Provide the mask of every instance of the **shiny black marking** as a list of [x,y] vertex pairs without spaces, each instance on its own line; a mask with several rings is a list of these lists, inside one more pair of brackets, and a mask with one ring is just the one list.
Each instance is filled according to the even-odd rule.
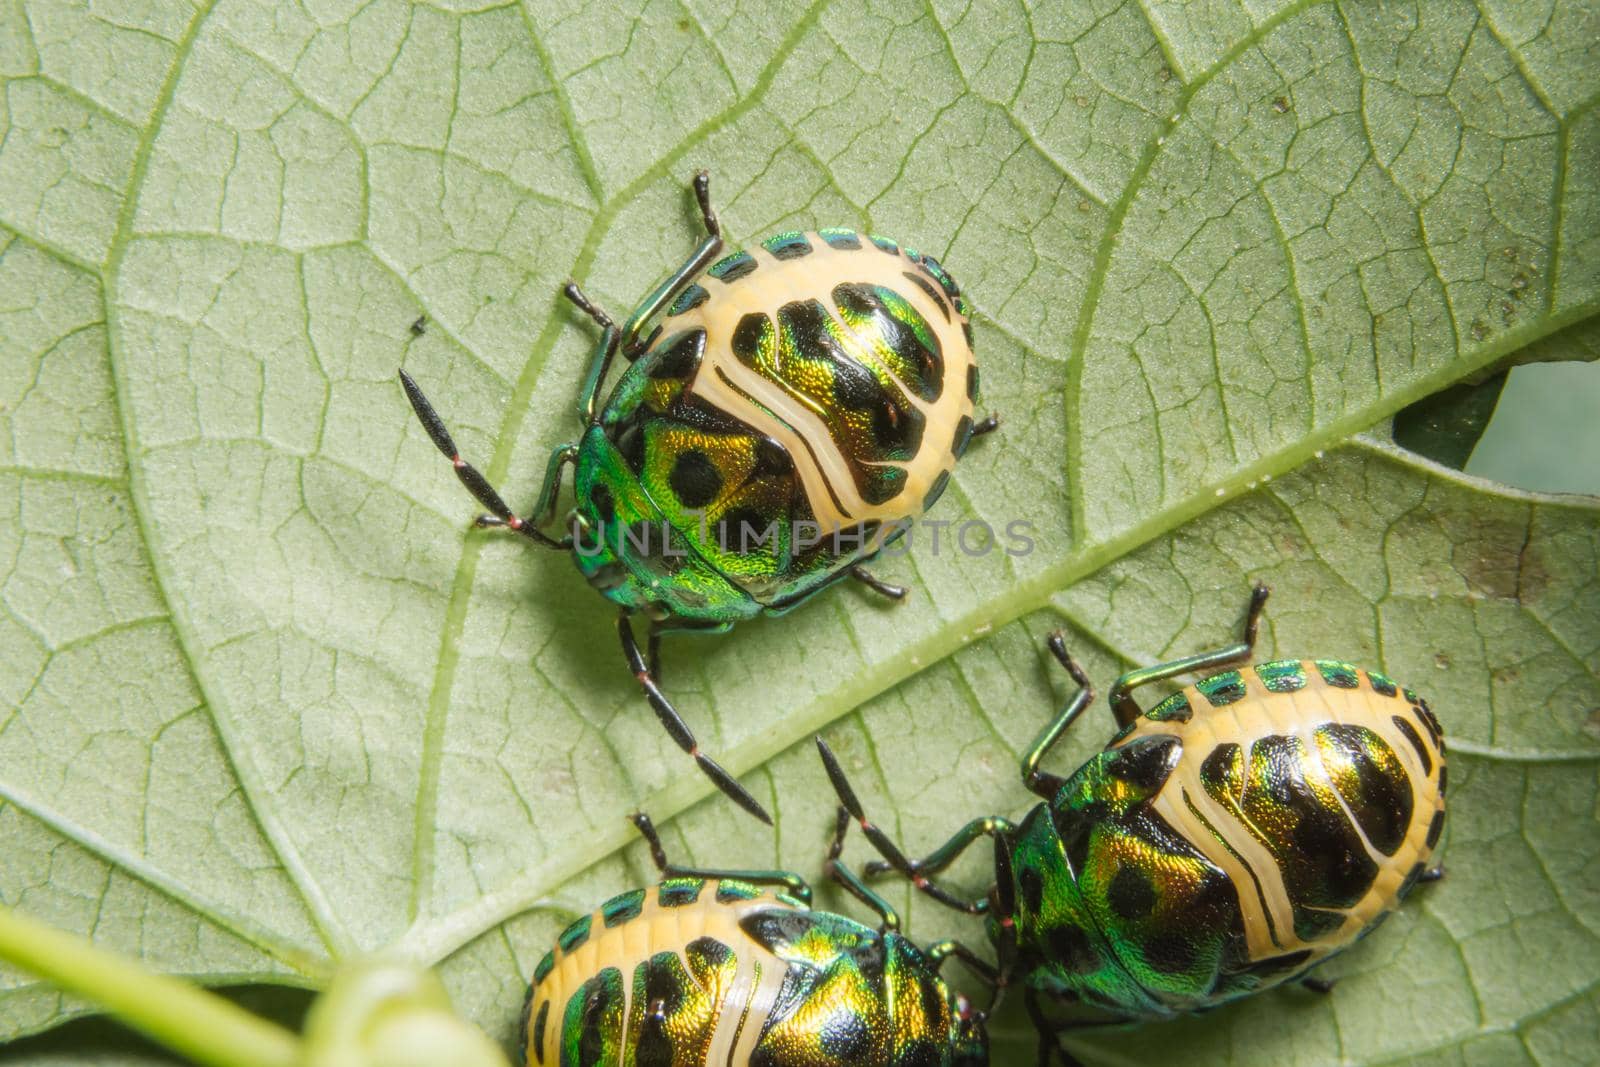
[[638,917],[641,913],[646,890],[638,889],[618,895],[605,902],[600,909],[604,924],[609,929]]
[[687,449],[677,456],[668,479],[672,491],[688,509],[702,509],[717,499],[723,487],[723,479],[721,473],[708,455],[696,449]]
[[584,983],[575,996],[582,1002],[581,1013],[578,1021],[579,1033],[578,1067],[601,1067],[604,1051],[607,1015],[614,1013],[620,1017],[623,1007],[624,993],[621,972],[613,967],[608,967]]
[[590,493],[590,503],[596,515],[603,523],[610,524],[615,518],[614,497],[608,485],[600,483],[594,486]]
[[706,271],[710,276],[718,279],[726,284],[731,284],[755,271],[759,263],[747,252],[739,250],[714,264]]
[[[533,1024],[531,1039],[531,1047],[539,1064],[544,1064],[544,1040],[551,1003],[546,999],[541,1005]],[[528,1048],[528,1044],[525,1039],[523,1047]]]
[[1226,836],[1213,825],[1198,808],[1190,797],[1188,791],[1184,790],[1182,795],[1185,803],[1191,813],[1233,857],[1244,869],[1249,876],[1255,888],[1256,895],[1262,905],[1262,914],[1266,922],[1270,939],[1275,943],[1279,940],[1276,926],[1259,877],[1252,866],[1233,846]]
[[[721,368],[717,368],[717,374],[720,380],[744,399],[754,405],[759,404],[751,395],[731,380]],[[822,480],[837,511],[842,514],[848,514],[830,480],[824,476]],[[824,469],[811,441],[802,435],[799,439],[819,470]]]
[[1208,793],[1214,796],[1236,802],[1239,790],[1238,767],[1241,750],[1239,743],[1225,742],[1215,747],[1202,763],[1200,770],[1200,778]]
[[1167,779],[1181,755],[1181,746],[1177,737],[1170,735],[1153,735],[1137,739],[1107,754],[1104,768],[1107,774],[1148,793],[1156,792]]
[[655,954],[635,969],[633,981],[634,1002],[646,1010],[645,1025],[641,1027],[637,1044],[636,1067],[670,1067],[674,1060],[671,1035],[661,1024],[650,1025],[652,1015],[660,1019],[672,1019],[682,1011],[683,993],[690,981],[676,952],[669,951]]
[[1398,692],[1398,687],[1393,681],[1383,674],[1367,670],[1367,675],[1373,689],[1382,695],[1389,697],[1395,697]]
[[896,242],[890,239],[876,235],[869,235],[869,239],[873,245],[880,250],[892,255],[899,255],[899,247]]
[[552,971],[555,963],[553,950],[546,953],[536,966],[533,978],[533,985],[537,985],[543,982]]
[[589,937],[592,916],[584,915],[572,923],[558,936],[558,944],[564,953],[570,953],[585,942]]
[[716,894],[716,903],[723,904],[751,900],[760,896],[763,891],[760,887],[745,881],[725,877],[718,882]]
[[787,260],[800,258],[811,253],[812,247],[803,233],[797,232],[787,232],[774,235],[763,242],[763,247],[778,260]]
[[1444,821],[1444,811],[1436,812],[1430,824],[1425,841],[1426,847],[1430,849],[1435,847],[1441,835]]
[[943,470],[923,498],[922,507],[924,511],[930,509],[943,493],[947,487],[950,476],[950,470]]
[[957,299],[960,295],[960,289],[954,279],[932,255],[923,255],[922,260],[922,265],[939,283],[951,300]]
[[1349,663],[1331,660],[1316,660],[1314,663],[1325,683],[1332,687],[1346,689],[1355,689],[1359,687],[1359,676],[1356,669]]
[[654,380],[674,380],[683,381],[691,377],[702,361],[707,334],[702,328],[685,331],[673,338],[666,344],[652,349],[646,358],[649,377]]
[[[530,1027],[534,1020],[532,1014],[536,984],[530,983],[525,995],[519,1018],[517,1041],[517,1048],[525,1051],[529,1049]],[[547,1010],[549,1001],[547,999],[544,1003]],[[542,1063],[542,1052],[538,1057]]]
[[852,230],[831,228],[819,231],[819,235],[833,248],[844,250],[858,250],[862,247],[858,234]]
[[750,477],[757,478],[788,477],[794,473],[793,463],[786,448],[770,437],[762,437],[757,440],[755,447],[755,461]]
[[[1364,896],[1377,874],[1377,865],[1368,855],[1357,832],[1341,808],[1328,806],[1302,775],[1311,756],[1294,736],[1270,735],[1256,740],[1250,750],[1251,779],[1243,801],[1246,815],[1261,814],[1286,825],[1282,831],[1269,833],[1267,843],[1274,852],[1295,910],[1297,932],[1303,925],[1315,929],[1325,926],[1323,913],[1307,909],[1352,907]],[[1265,765],[1264,796],[1256,796],[1254,767]]]
[[909,280],[928,296],[942,313],[946,322],[951,321],[951,310],[944,296],[928,281],[921,275],[906,270],[902,275]]
[[[833,288],[830,296],[837,307],[853,316],[869,320],[885,346],[915,366],[910,381],[903,381],[917,397],[931,403],[937,401],[943,390],[944,360],[937,338],[930,329],[928,336],[934,347],[929,349],[910,327],[895,317],[884,304],[875,287],[860,284],[842,283]],[[838,343],[830,336],[816,338],[819,343],[836,349]],[[895,374],[895,380],[902,380],[901,375]],[[921,317],[913,306],[912,312]]]
[[1441,763],[1438,779],[1437,790],[1441,797],[1445,794],[1447,782],[1447,777],[1448,767]]
[[[1372,845],[1385,855],[1394,855],[1403,841],[1412,817],[1414,797],[1411,781],[1397,755],[1380,736],[1365,727],[1349,724],[1332,723],[1318,729],[1318,735],[1330,741],[1354,769],[1356,776],[1356,794],[1351,796],[1339,790],[1360,828]],[[1380,746],[1393,758],[1393,774],[1387,774],[1371,754],[1371,746]]]
[[664,908],[671,908],[690,905],[697,901],[705,883],[698,878],[676,878],[666,880],[659,884],[657,892],[658,904]]
[[1031,866],[1023,866],[1019,872],[1018,879],[1023,903],[1026,910],[1031,913],[1037,913],[1041,908],[1043,901],[1043,878],[1039,871]]
[[628,467],[636,477],[641,476],[645,465],[646,453],[646,443],[644,430],[638,421],[629,421],[621,430],[614,440],[614,445]]
[[834,1062],[846,1064],[862,1062],[870,1048],[871,1040],[869,1030],[865,1021],[859,1014],[846,1007],[840,1007],[824,1021],[817,1039],[822,1053]]
[[973,435],[974,423],[971,417],[964,415],[958,423],[952,442],[952,454],[958,459],[964,456]]
[[1156,894],[1147,877],[1134,866],[1122,866],[1113,878],[1107,890],[1107,899],[1113,911],[1122,919],[1131,920],[1142,918],[1150,914],[1156,904]]
[[769,535],[769,529],[776,521],[757,509],[747,505],[740,505],[729,509],[715,523],[717,545],[724,551],[743,554],[764,551],[770,553],[776,551],[778,540],[775,534]]
[[1391,716],[1391,720],[1397,728],[1415,750],[1421,762],[1424,775],[1431,774],[1432,758],[1429,753],[1421,738],[1408,721],[1400,716]]
[[[973,329],[970,320],[963,319],[962,328],[965,341],[969,350],[973,349],[974,345],[974,338]],[[975,396],[974,392],[969,388],[969,396]]]
[[1164,934],[1151,937],[1143,942],[1142,953],[1147,963],[1152,969],[1168,974],[1181,974],[1190,971],[1194,966],[1196,957],[1194,944],[1179,934]]
[[1069,920],[1048,928],[1044,936],[1052,963],[1070,973],[1079,974],[1090,974],[1099,969],[1102,964],[1101,958],[1086,932]]
[[1255,665],[1254,671],[1268,692],[1281,693],[1293,692],[1304,688],[1308,681],[1302,662],[1297,660],[1281,660]]
[[1199,681],[1195,687],[1208,701],[1214,707],[1221,707],[1241,700],[1247,694],[1240,670],[1234,670],[1221,673]]
[[681,315],[704,304],[709,298],[709,292],[697,283],[691,283],[678,296],[669,307],[667,314],[671,316]]
[[1185,723],[1192,719],[1193,711],[1185,693],[1179,691],[1168,696],[1145,713],[1144,718],[1154,721]]
[[740,921],[741,928],[760,945],[775,953],[781,946],[793,944],[805,938],[817,924],[811,913],[784,909],[773,909],[753,912],[744,916]]

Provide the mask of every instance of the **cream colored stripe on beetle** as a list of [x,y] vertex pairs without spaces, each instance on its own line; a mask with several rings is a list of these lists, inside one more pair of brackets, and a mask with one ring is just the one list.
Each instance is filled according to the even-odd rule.
[[[694,394],[778,441],[789,451],[820,526],[825,530],[841,529],[872,520],[887,521],[920,515],[920,503],[941,472],[952,467],[951,445],[957,425],[974,410],[966,389],[971,354],[960,325],[964,319],[952,310],[949,321],[931,298],[903,275],[922,271],[902,253],[890,255],[878,249],[863,234],[861,249],[836,249],[815,233],[807,233],[813,252],[797,259],[781,260],[759,245],[744,250],[756,260],[758,268],[729,286],[708,277],[700,280],[711,296],[699,307],[672,319],[674,326],[706,328],[708,343],[693,388]],[[746,313],[764,313],[778,331],[776,312],[785,303],[814,298],[842,327],[832,295],[833,286],[844,282],[880,286],[896,292],[918,311],[939,343],[944,366],[940,398],[929,405],[902,382],[902,393],[925,417],[924,435],[916,458],[902,466],[908,474],[902,491],[884,505],[870,505],[861,497],[851,466],[821,416],[781,385],[742,364],[731,352],[732,333]],[[741,391],[772,411],[775,420],[753,407]],[[868,351],[857,342],[853,356]]]

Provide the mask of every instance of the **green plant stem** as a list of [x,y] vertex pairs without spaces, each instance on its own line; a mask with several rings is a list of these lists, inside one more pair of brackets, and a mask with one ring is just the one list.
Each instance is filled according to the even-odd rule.
[[216,1067],[292,1067],[299,1061],[299,1041],[293,1033],[258,1017],[224,999],[180,980],[153,973],[84,939],[58,930],[0,905],[0,958],[48,981],[62,989],[96,1003],[127,1024],[195,1062]]

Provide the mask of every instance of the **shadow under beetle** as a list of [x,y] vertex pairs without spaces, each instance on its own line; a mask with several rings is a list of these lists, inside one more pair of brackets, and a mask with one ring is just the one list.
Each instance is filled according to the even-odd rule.
[[[1204,1010],[1294,979],[1323,992],[1332,987],[1305,972],[1376,928],[1418,882],[1436,880],[1443,870],[1429,866],[1443,829],[1446,774],[1442,729],[1424,700],[1380,674],[1333,660],[1280,660],[1213,673],[1142,712],[1131,691],[1148,683],[1242,663],[1250,657],[1268,589],[1255,586],[1240,644],[1127,673],[1112,686],[1109,702],[1119,729],[1106,748],[1066,779],[1041,769],[1041,762],[1095,695],[1085,673],[1069,654],[1058,631],[1048,648],[1080,689],[1023,755],[1020,771],[1026,788],[1045,799],[1017,824],[997,815],[973,820],[923,860],[910,861],[866,816],[835,757],[817,740],[836,793],[886,859],[868,865],[873,874],[898,869],[922,891],[951,907],[987,917],[987,934],[997,950],[999,987],[1021,974],[1030,1015],[1040,1033],[1039,1062],[1047,1065],[1052,1049],[1069,1065],[1077,1063],[1056,1035],[1075,1026],[1106,1025]],[[984,899],[964,901],[931,879],[984,836],[994,840],[995,883]],[[1044,1001],[1097,1008],[1107,1020],[1050,1021]]]
[[[939,497],[972,438],[995,428],[995,418],[973,420],[978,383],[968,308],[955,281],[934,259],[884,238],[837,229],[779,233],[752,249],[723,255],[724,241],[703,170],[693,182],[707,235],[687,261],[640,304],[621,328],[570,281],[564,295],[602,329],[581,393],[582,439],[554,449],[530,517],[516,515],[477,469],[462,459],[443,421],[409,374],[399,376],[418,418],[466,487],[489,512],[477,525],[507,527],[543,546],[569,550],[589,583],[619,607],[618,629],[624,657],[663,727],[720,790],[753,815],[771,823],[763,807],[697,744],[694,735],[659,688],[659,639],[667,632],[724,632],[738,620],[788,611],[847,575],[896,600],[906,592],[871,575],[862,567]],[[575,501],[566,532],[557,538],[543,529],[554,519],[564,468],[574,467]],[[602,407],[599,394],[617,354],[630,363]],[[629,620],[637,612],[649,619],[647,654],[641,652]]]

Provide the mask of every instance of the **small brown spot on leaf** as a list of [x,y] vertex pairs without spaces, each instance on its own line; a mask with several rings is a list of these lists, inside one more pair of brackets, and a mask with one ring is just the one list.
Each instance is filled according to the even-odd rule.
[[1275,111],[1280,114],[1287,113],[1290,109],[1290,104],[1288,98],[1280,95],[1274,99],[1272,105]]
[[1451,665],[1451,660],[1449,656],[1446,652],[1440,651],[1435,653],[1434,658],[1435,665],[1438,669],[1445,670],[1449,669]]

